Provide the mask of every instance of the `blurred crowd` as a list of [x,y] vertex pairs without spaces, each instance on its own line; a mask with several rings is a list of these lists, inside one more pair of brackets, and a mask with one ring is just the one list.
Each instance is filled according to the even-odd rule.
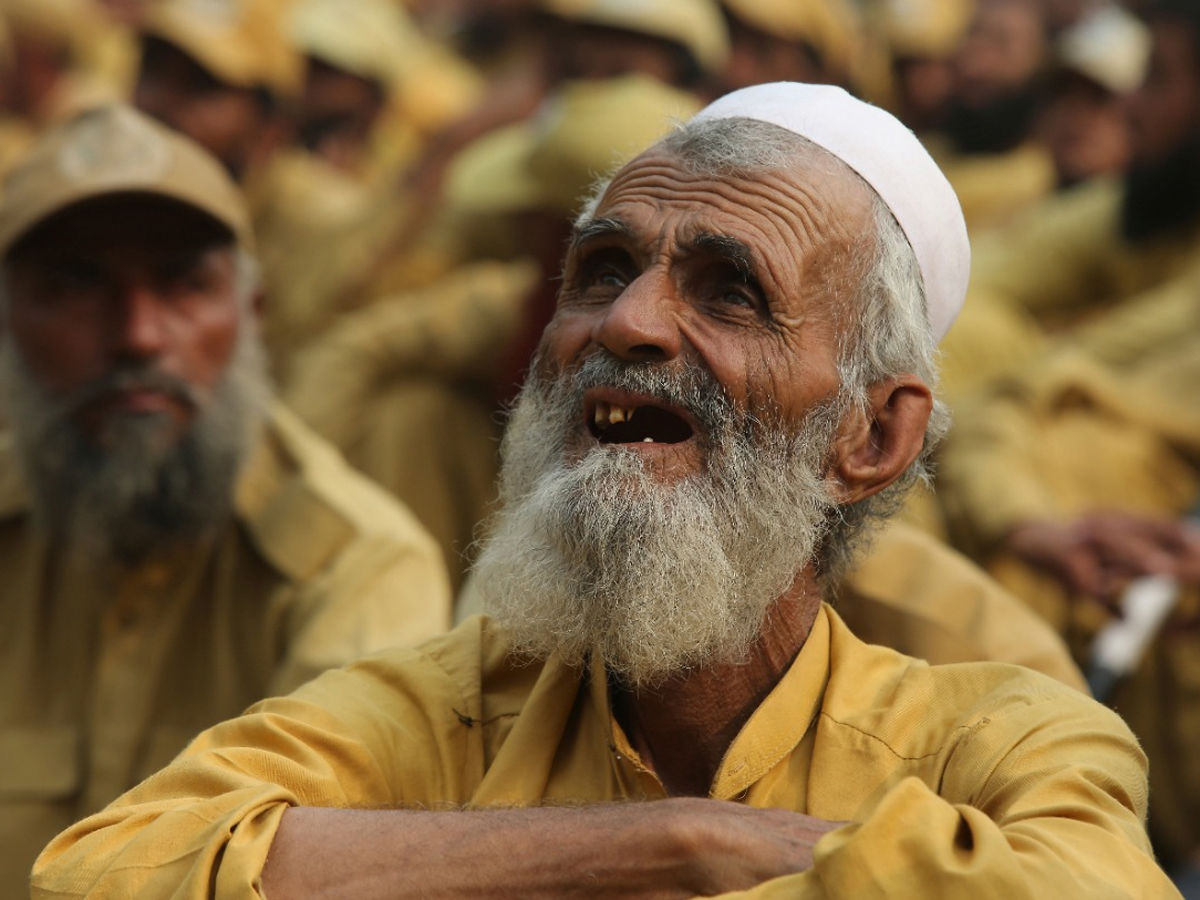
[[[572,218],[595,181],[718,95],[751,84],[783,80],[836,84],[893,112],[920,137],[959,194],[974,253],[968,303],[943,343],[941,396],[954,415],[932,482],[919,488],[843,589],[849,611],[903,595],[938,596],[937,573],[963,564],[937,555],[949,544],[1019,600],[1011,615],[965,615],[966,601],[950,592],[921,615],[985,653],[1003,631],[1010,647],[1045,647],[1030,609],[1060,637],[1097,692],[1131,724],[1150,760],[1150,832],[1161,861],[1182,880],[1200,865],[1200,529],[1200,310],[1200,2],[1192,0],[413,0],[0,0],[0,174],[21,166],[41,135],[92,111],[123,103],[196,143],[219,161],[249,209],[244,246],[260,267],[259,328],[283,429],[310,429],[411,511],[441,553],[459,618],[474,608],[469,563],[493,502],[501,424],[555,304],[557,277]],[[1123,667],[1096,657],[1105,630],[1137,616],[1125,599],[1149,578],[1171,598]],[[860,611],[861,631],[883,641],[894,618]],[[407,636],[412,641],[449,624],[449,605]],[[1058,676],[1082,684],[1068,662]],[[298,505],[276,518],[311,514]]]

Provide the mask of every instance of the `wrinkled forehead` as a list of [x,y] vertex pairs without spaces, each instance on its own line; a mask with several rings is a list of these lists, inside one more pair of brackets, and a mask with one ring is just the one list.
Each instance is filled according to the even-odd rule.
[[868,224],[876,199],[870,187],[844,163],[812,144],[798,148],[785,166],[730,166],[708,161],[698,163],[659,143],[617,170],[597,192],[576,221],[576,240],[587,236],[602,219],[623,224],[630,213],[636,214],[643,228],[691,223],[690,227],[726,232],[751,240],[758,234],[771,242],[771,253],[800,253],[825,244],[869,245],[875,237]]

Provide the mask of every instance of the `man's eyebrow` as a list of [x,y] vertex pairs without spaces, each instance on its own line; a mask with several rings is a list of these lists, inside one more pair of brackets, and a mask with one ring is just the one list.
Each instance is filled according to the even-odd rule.
[[626,222],[619,219],[602,217],[589,219],[576,227],[571,240],[571,247],[574,248],[592,239],[613,236],[628,237],[633,231]]
[[734,266],[747,282],[757,282],[755,257],[749,245],[739,239],[726,235],[704,232],[687,241],[684,245],[684,249],[712,254],[722,257]]

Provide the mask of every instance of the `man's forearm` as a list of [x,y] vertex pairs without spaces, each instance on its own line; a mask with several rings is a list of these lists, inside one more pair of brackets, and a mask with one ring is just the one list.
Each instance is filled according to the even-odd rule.
[[434,812],[414,811],[363,811],[297,808],[285,812],[263,874],[263,888],[268,900],[349,897],[360,899],[413,897],[688,897],[746,888],[778,875],[805,870],[811,863],[811,846],[834,825],[789,812],[756,810],[708,800],[684,799],[583,807]]

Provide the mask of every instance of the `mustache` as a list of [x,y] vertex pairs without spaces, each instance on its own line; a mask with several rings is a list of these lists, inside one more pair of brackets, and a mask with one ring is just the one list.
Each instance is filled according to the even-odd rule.
[[167,395],[194,409],[201,405],[201,394],[184,379],[165,372],[151,365],[135,364],[121,365],[57,398],[55,404],[57,414],[70,416],[114,393],[145,390]]
[[736,406],[716,377],[706,366],[682,362],[627,362],[602,349],[588,357],[576,368],[564,374],[555,387],[563,392],[559,399],[566,400],[572,410],[582,409],[585,393],[591,388],[607,387],[646,395],[663,404],[688,411],[702,427],[705,433],[712,435],[733,425],[746,425],[752,418]]

